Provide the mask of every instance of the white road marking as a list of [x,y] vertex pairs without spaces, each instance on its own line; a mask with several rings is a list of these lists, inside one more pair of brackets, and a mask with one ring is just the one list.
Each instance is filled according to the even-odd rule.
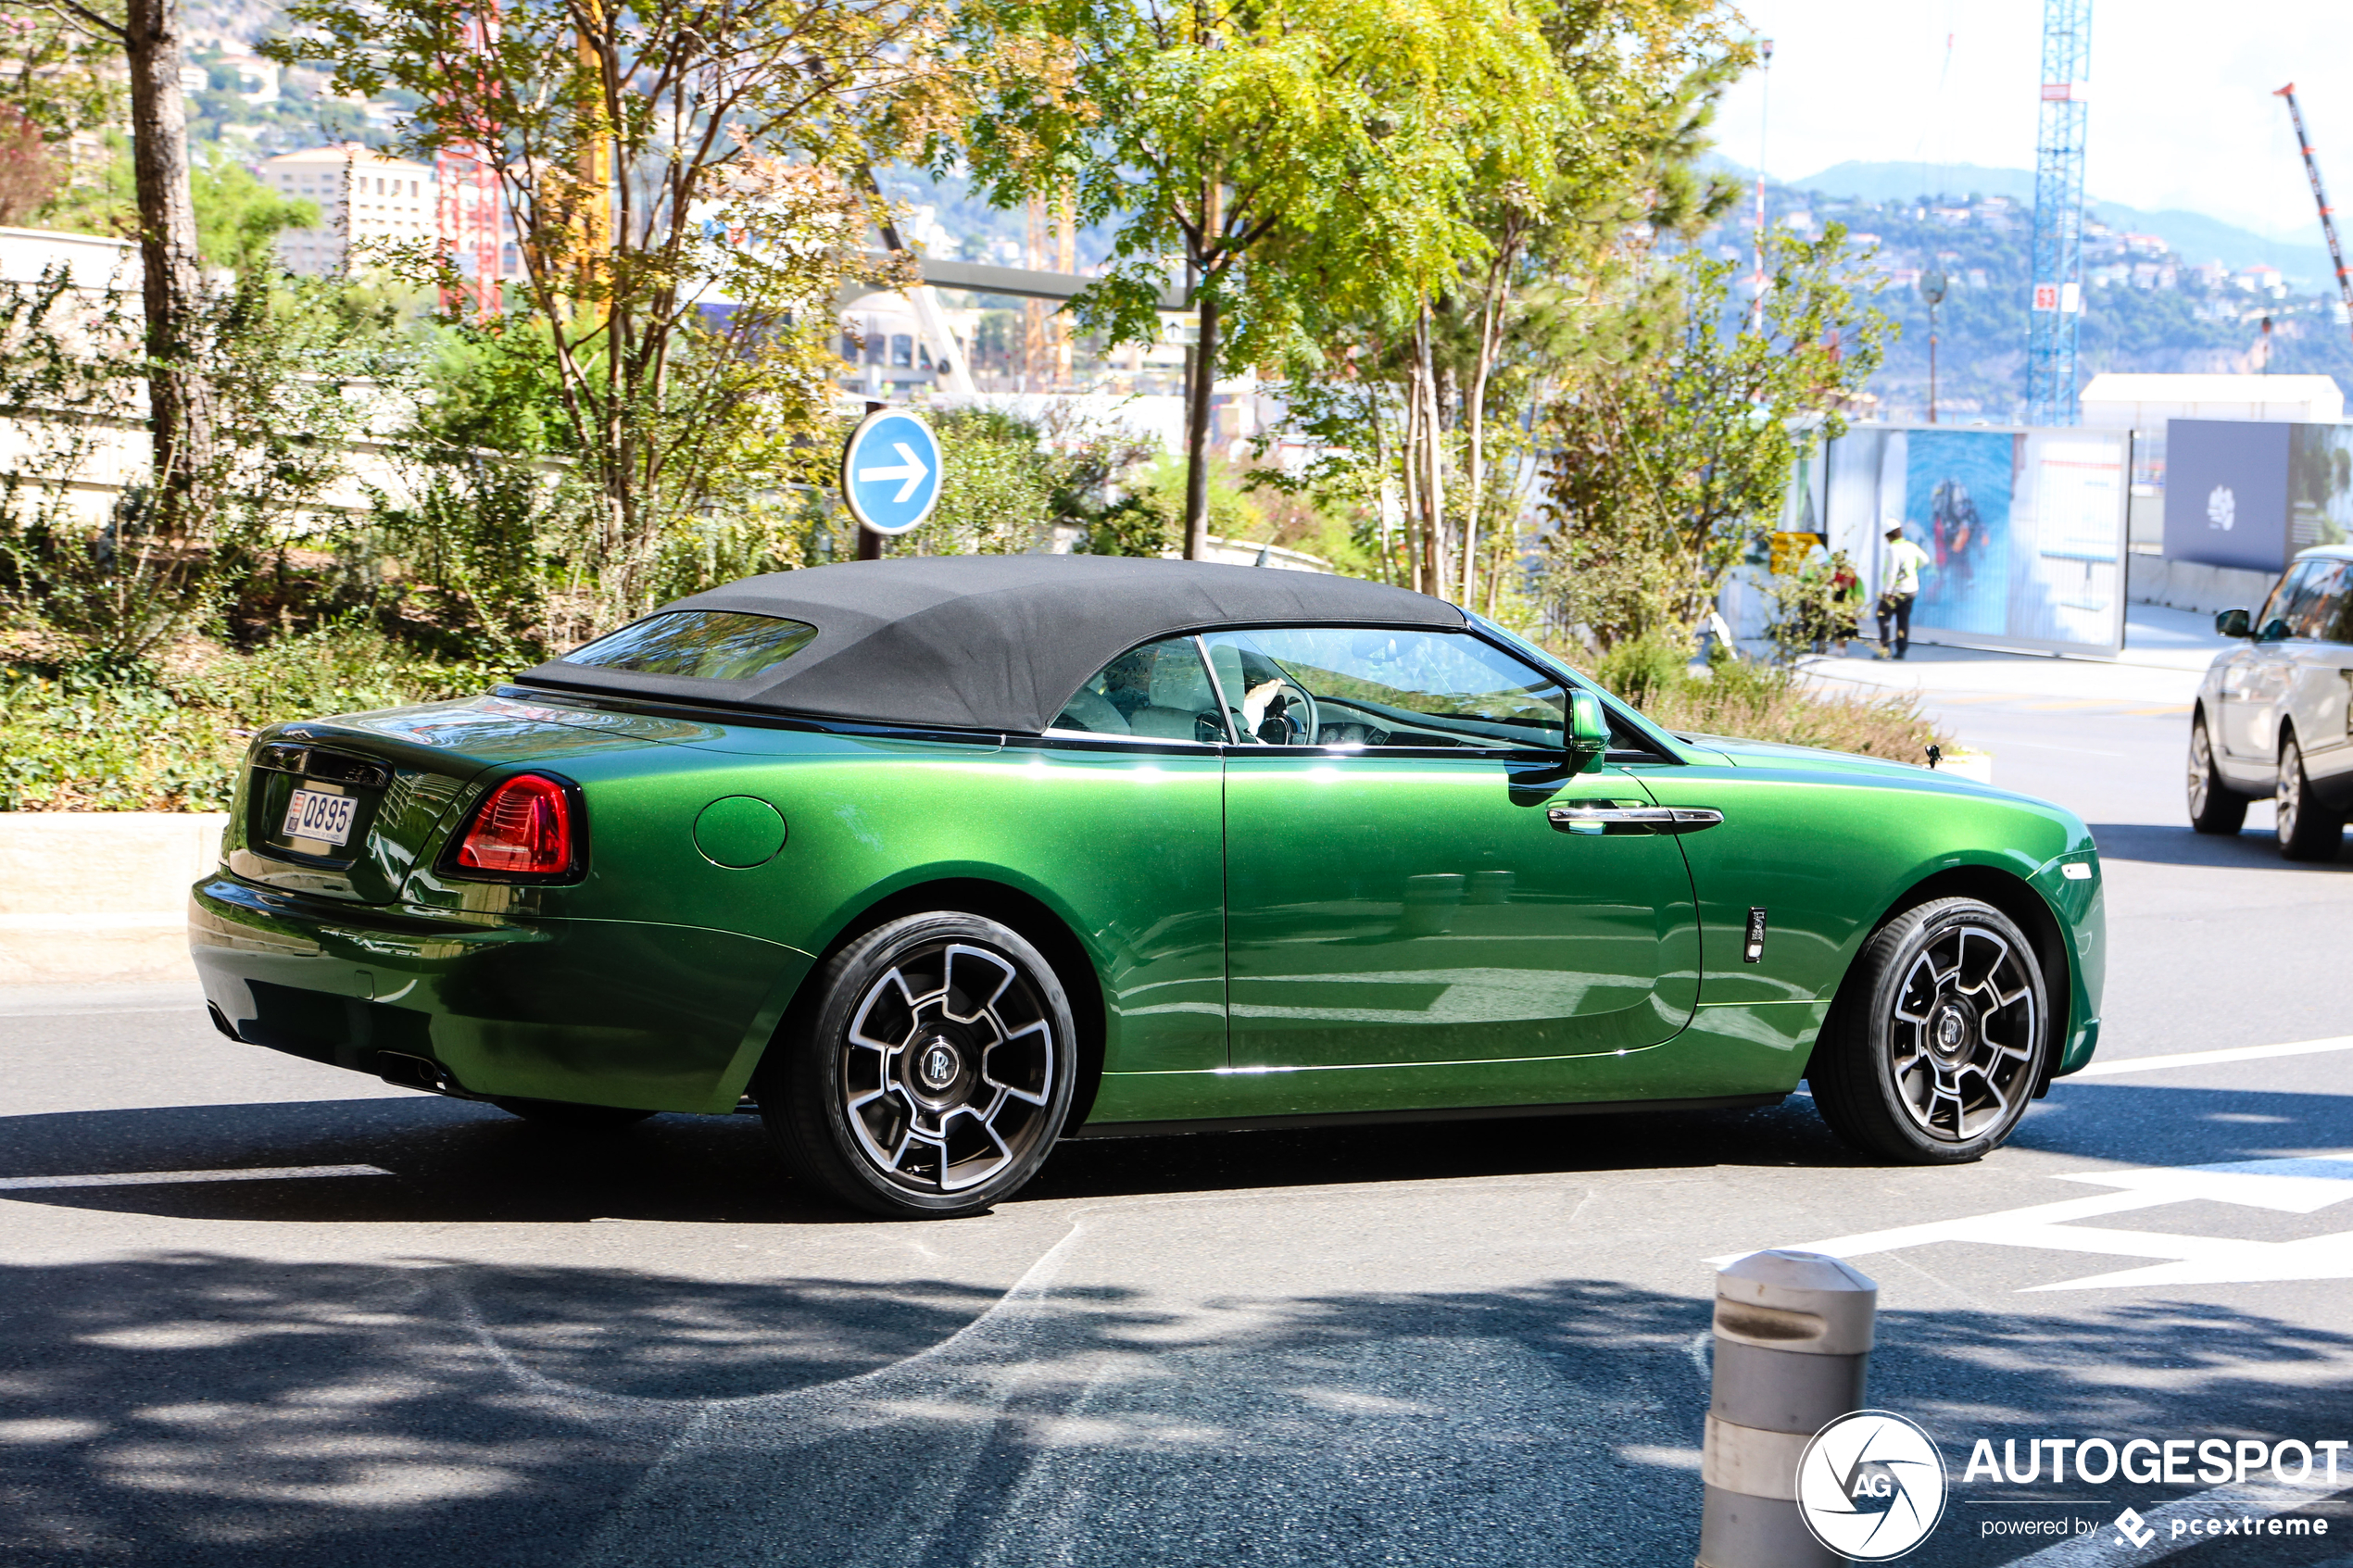
[[[2353,1198],[2353,1149],[2316,1155],[2194,1166],[2068,1173],[2057,1179],[2120,1189],[2107,1194],[1797,1244],[1795,1249],[1847,1258],[1954,1241],[2057,1251],[2165,1260],[2151,1265],[2029,1287],[2038,1291],[2183,1285],[2353,1278],[2353,1231],[2277,1242],[2081,1225],[2080,1221],[2181,1202],[2209,1201],[2294,1214],[2308,1214]],[[1745,1253],[1710,1260],[1718,1268]]]
[[0,1190],[28,1190],[233,1181],[271,1180],[359,1176],[389,1176],[394,1173],[371,1165],[330,1166],[139,1173],[0,1178]]
[[2068,1077],[2084,1078],[2158,1071],[2181,1067],[2347,1050],[2353,1050],[2353,1035],[2291,1043],[2233,1047],[2148,1057],[2096,1060]]

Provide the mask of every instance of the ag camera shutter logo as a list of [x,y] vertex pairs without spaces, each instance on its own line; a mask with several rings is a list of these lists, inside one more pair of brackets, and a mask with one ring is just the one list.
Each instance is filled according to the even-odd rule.
[[1800,1515],[1809,1532],[1825,1549],[1855,1562],[1877,1562],[1901,1557],[1927,1538],[1941,1519],[1948,1498],[1944,1458],[1932,1438],[1915,1423],[1888,1411],[1864,1411],[1843,1416],[1821,1428],[1807,1444],[1799,1463],[1795,1489]]

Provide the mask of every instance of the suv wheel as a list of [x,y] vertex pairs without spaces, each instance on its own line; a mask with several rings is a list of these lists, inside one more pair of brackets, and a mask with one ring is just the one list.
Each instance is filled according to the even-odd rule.
[[762,1065],[756,1093],[768,1129],[796,1175],[849,1205],[895,1218],[953,1218],[981,1211],[1024,1186],[1056,1145],[1072,1103],[1076,1034],[1065,993],[1051,965],[1026,939],[1007,926],[975,915],[944,911],[900,917],[858,938],[835,956],[819,979],[814,1006],[801,1011]]
[[2215,766],[2209,734],[2203,715],[2194,720],[2189,745],[2187,784],[2187,800],[2190,823],[2198,834],[2234,834],[2241,831],[2249,802],[2246,797],[2230,789],[2222,781]]
[[2300,746],[2292,734],[2283,737],[2276,789],[2276,828],[2280,852],[2292,861],[2334,859],[2342,844],[2345,816],[2331,810],[2314,794],[2302,761]]
[[1934,898],[1894,917],[1869,940],[1838,999],[1806,1073],[1818,1109],[1839,1137],[1859,1150],[1904,1164],[1958,1163],[1977,1160],[2007,1138],[2032,1096],[2048,1040],[2047,990],[2034,948],[2018,926],[1994,907],[1970,897]]

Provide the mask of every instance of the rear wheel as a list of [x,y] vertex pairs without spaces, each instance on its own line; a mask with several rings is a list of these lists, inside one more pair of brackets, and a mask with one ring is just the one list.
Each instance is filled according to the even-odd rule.
[[1894,917],[1868,941],[1818,1044],[1807,1075],[1818,1109],[1841,1139],[1867,1153],[1906,1163],[1958,1163],[1976,1160],[2007,1139],[2032,1094],[2047,1041],[2047,1001],[2044,976],[2032,945],[2009,917],[1980,899],[1947,897],[1930,901]]
[[892,1217],[947,1218],[975,1213],[1015,1192],[1034,1175],[1059,1137],[1072,1100],[1075,1030],[1065,993],[1050,964],[1026,938],[1001,923],[971,914],[935,911],[895,920],[853,941],[831,960],[820,981],[815,1005],[797,1019],[762,1066],[757,1095],[767,1126],[795,1174],[850,1205]]
[[2280,852],[2290,860],[2334,859],[2341,847],[2346,818],[2328,808],[2314,794],[2303,764],[2298,742],[2290,734],[2283,738],[2276,789],[2276,829]]
[[657,1113],[647,1110],[586,1105],[509,1097],[495,1098],[492,1103],[510,1114],[538,1125],[575,1132],[594,1132],[617,1130],[647,1119]]
[[2216,769],[2208,731],[2202,716],[2194,721],[2189,743],[2187,800],[2191,826],[2199,834],[2235,834],[2241,830],[2249,802],[2246,797],[2228,788]]

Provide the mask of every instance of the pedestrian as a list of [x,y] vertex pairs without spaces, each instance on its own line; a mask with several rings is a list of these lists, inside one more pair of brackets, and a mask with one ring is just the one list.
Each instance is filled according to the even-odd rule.
[[[1884,534],[1889,546],[1884,556],[1885,585],[1878,602],[1877,614],[1881,654],[1901,660],[1908,649],[1910,615],[1920,588],[1920,571],[1931,562],[1927,552],[1906,538],[1901,524],[1889,527]],[[1894,623],[1894,637],[1891,645],[1890,623]]]
[[1830,635],[1842,658],[1845,653],[1848,641],[1857,635],[1862,594],[1860,579],[1847,552],[1841,550],[1831,556],[1830,605]]

